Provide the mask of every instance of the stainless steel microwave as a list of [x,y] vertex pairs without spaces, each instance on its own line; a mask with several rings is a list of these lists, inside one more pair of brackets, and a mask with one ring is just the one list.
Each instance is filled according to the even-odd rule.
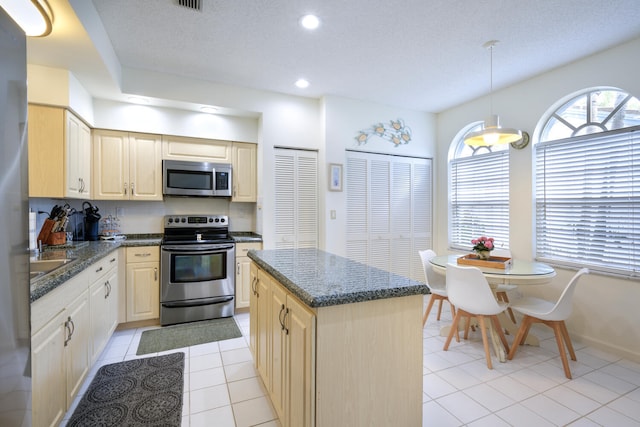
[[232,167],[230,164],[173,160],[163,160],[163,194],[169,196],[223,197],[230,197],[232,194]]

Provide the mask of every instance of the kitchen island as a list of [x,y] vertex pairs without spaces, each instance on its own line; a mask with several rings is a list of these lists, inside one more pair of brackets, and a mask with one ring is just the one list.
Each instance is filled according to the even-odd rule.
[[277,250],[250,251],[248,255],[253,261],[251,272],[252,291],[251,300],[250,343],[257,369],[268,391],[283,426],[380,426],[397,425],[416,426],[422,424],[422,323],[423,295],[428,293],[428,287],[422,283],[316,249],[283,249]]

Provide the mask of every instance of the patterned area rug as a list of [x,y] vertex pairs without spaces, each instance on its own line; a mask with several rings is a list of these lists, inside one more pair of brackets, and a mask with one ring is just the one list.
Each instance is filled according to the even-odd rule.
[[145,426],[168,427],[181,425],[184,378],[184,353],[180,352],[161,356],[131,360],[103,366],[98,371],[66,426],[70,427],[83,426]]
[[211,342],[241,337],[242,335],[233,317],[188,323],[163,327],[158,329],[143,331],[136,354],[139,355],[158,352]]

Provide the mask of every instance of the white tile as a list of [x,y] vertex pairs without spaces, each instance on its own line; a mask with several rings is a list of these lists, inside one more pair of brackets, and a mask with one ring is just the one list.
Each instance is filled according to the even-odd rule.
[[182,413],[182,417],[188,416],[190,413],[190,399],[189,392],[184,392],[183,395]]
[[189,376],[189,390],[196,390],[226,383],[226,380],[223,368],[221,367],[191,372]]
[[231,339],[219,341],[220,352],[231,350],[248,347],[246,340],[242,337]]
[[199,356],[190,357],[189,362],[189,366],[190,372],[195,372],[215,368],[222,367],[222,361],[220,353],[212,353]]
[[185,415],[187,416],[183,416],[181,420],[181,427],[190,427],[190,419],[189,415]]
[[482,381],[475,377],[471,376],[464,370],[459,367],[453,367],[448,369],[442,370],[438,372],[438,376],[445,380],[454,387],[460,390],[463,390],[478,384]]
[[190,415],[190,427],[236,427],[233,412],[230,406],[224,406],[222,407],[213,409]]
[[602,427],[601,425],[584,417],[575,421],[568,425],[568,427]]
[[635,370],[628,367],[622,364],[618,363],[614,363],[601,368],[599,371],[616,377],[630,383],[636,385],[640,384],[640,371]]
[[465,390],[464,393],[469,396],[492,412],[495,412],[516,403],[513,399],[486,384],[480,384]]
[[548,377],[541,375],[537,372],[532,369],[522,369],[511,374],[510,377],[516,380],[538,392],[543,392],[555,387],[559,384]]
[[219,346],[218,342],[210,342],[206,343],[197,345],[190,347],[190,356],[199,356],[214,353],[219,353]]
[[587,418],[603,426],[630,427],[640,427],[640,421],[636,421],[614,410],[607,407],[603,407],[586,416]]
[[636,421],[640,422],[640,406],[637,401],[631,399],[625,396],[622,396],[609,404],[608,407],[619,412],[624,415]]
[[235,364],[224,365],[224,371],[228,382],[231,382],[258,376],[258,372],[256,370],[252,361],[248,362],[244,362]]
[[541,395],[537,395],[520,402],[523,406],[538,414],[549,421],[556,425],[565,425],[580,418],[580,414],[556,402],[548,397]]
[[190,390],[190,411],[191,415],[204,411],[228,405],[230,405],[230,401],[227,386],[224,384],[197,390]]
[[462,392],[458,392],[442,397],[435,401],[443,407],[457,418],[465,423],[468,423],[483,417],[489,415],[489,411],[470,397]]
[[581,415],[585,415],[591,412],[601,406],[599,403],[573,390],[565,385],[561,385],[545,392],[543,395],[559,403]]
[[494,414],[491,414],[487,416],[477,420],[466,425],[469,427],[512,427],[507,423]]
[[512,426],[525,427],[550,427],[555,425],[553,424],[527,408],[520,404],[515,404],[497,412],[496,415]]
[[247,427],[256,425],[277,419],[276,414],[268,398],[264,397],[243,401],[232,405],[237,427]]
[[441,427],[455,427],[462,426],[463,423],[437,403],[434,401],[423,403],[422,424],[423,427],[430,427],[434,426]]
[[612,375],[608,374],[602,370],[598,370],[585,375],[584,374],[583,378],[593,382],[614,392],[614,393],[621,394],[627,393],[632,390],[636,388],[636,386],[626,381]]
[[640,403],[640,387],[639,387],[627,394],[626,397],[627,397],[634,400],[635,401]]
[[523,400],[537,394],[535,390],[521,383],[510,377],[505,376],[489,381],[487,384],[517,401]]
[[451,385],[436,374],[429,374],[423,376],[423,390],[431,399],[435,399],[443,396],[449,394],[456,392],[456,388]]
[[576,378],[566,383],[565,386],[577,392],[582,394],[591,399],[602,404],[606,404],[619,396],[612,391],[598,384],[581,377],[582,378]]
[[255,377],[228,383],[229,394],[232,403],[235,403],[260,397],[267,395],[267,392],[263,385],[261,380]]
[[237,349],[226,351],[221,352],[222,360],[225,365],[229,364],[240,363],[249,361],[253,360],[249,348],[241,348]]

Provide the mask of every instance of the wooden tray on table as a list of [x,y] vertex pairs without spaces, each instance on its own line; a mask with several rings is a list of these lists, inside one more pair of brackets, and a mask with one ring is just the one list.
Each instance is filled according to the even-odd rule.
[[499,269],[505,269],[512,265],[512,258],[506,257],[494,256],[490,256],[489,260],[480,259],[477,255],[469,254],[464,256],[457,258],[457,264],[464,265],[470,265],[480,267]]

